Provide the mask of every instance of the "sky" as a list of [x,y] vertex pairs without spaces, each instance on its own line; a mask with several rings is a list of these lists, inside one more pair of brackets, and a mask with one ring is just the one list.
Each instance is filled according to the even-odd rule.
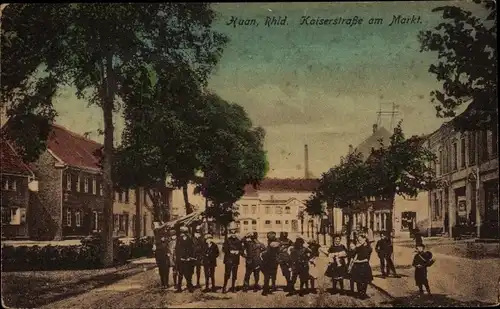
[[[403,119],[403,130],[407,135],[432,133],[445,121],[437,117],[428,93],[442,87],[428,71],[429,66],[438,59],[435,53],[421,52],[417,36],[420,30],[431,29],[441,21],[441,16],[431,11],[435,7],[445,5],[459,5],[480,15],[485,13],[476,5],[465,1],[428,2],[421,2],[343,3],[263,3],[213,4],[219,16],[214,27],[229,36],[230,40],[208,86],[226,100],[243,106],[255,125],[262,126],[266,131],[266,147],[270,164],[269,177],[302,177],[304,173],[304,143],[309,145],[309,170],[317,177],[339,162],[341,156],[346,154],[349,144],[356,146],[371,134],[372,126],[377,120],[377,112],[382,103],[385,111],[393,102],[400,107],[396,121]],[[73,89],[65,89],[54,102],[59,115],[56,122],[78,133],[91,132],[91,138],[102,141],[96,132],[103,125],[101,109],[76,98]],[[301,16],[328,18],[363,18],[362,25],[300,25]],[[420,23],[390,25],[394,15],[420,17]],[[257,26],[239,26],[227,25],[232,16],[241,19],[257,19]],[[287,25],[265,26],[266,17],[287,17]],[[123,122],[118,115],[115,119],[118,139],[123,128]],[[385,23],[377,25],[368,24],[369,18],[383,18]],[[382,118],[382,126],[390,130],[390,118]]]

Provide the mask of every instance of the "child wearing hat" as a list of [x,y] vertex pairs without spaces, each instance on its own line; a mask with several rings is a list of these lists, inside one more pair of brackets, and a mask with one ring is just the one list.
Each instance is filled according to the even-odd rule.
[[424,251],[425,247],[424,243],[420,243],[416,245],[416,250],[412,265],[415,269],[415,282],[419,290],[420,294],[424,294],[423,287],[427,288],[426,289],[428,294],[431,294],[427,276],[427,268],[431,266],[434,262],[432,255],[432,253],[428,251]]
[[[218,245],[214,243],[212,235],[208,234],[204,236],[205,242],[202,260],[204,272],[206,283],[205,287],[204,292],[208,292],[210,291],[215,292],[216,288],[215,283],[215,269],[217,265],[217,259],[219,255],[219,250]],[[210,281],[212,286],[210,287]]]

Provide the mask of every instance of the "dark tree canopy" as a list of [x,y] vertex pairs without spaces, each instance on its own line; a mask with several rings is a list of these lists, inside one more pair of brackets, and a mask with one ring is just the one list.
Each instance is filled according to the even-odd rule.
[[456,116],[456,110],[463,105],[467,105],[465,112],[457,117],[453,121],[455,128],[461,131],[496,129],[498,121],[497,68],[496,3],[489,1],[475,1],[484,7],[488,14],[483,18],[474,15],[470,12],[456,6],[441,6],[432,11],[442,13],[443,22],[431,30],[423,31],[418,35],[421,43],[421,51],[432,51],[438,53],[438,61],[430,66],[429,72],[435,75],[437,80],[442,82],[443,89],[431,92],[432,101],[435,105],[438,117],[444,118]]

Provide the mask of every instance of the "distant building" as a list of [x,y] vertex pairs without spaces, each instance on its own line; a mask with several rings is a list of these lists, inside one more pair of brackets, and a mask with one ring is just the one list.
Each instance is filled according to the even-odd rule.
[[430,192],[428,207],[431,214],[431,220],[428,226],[435,232],[455,237],[465,234],[474,235],[484,238],[499,238],[499,212],[498,191],[499,187],[498,176],[498,133],[496,128],[492,131],[467,132],[461,133],[454,130],[451,123],[445,123],[428,137],[428,146],[437,155],[437,163],[433,166],[440,184],[439,188]]
[[265,178],[257,188],[250,185],[245,186],[245,195],[236,203],[239,215],[236,219],[237,225],[241,234],[245,234],[251,232],[258,232],[263,238],[269,231],[280,232],[288,232],[291,238],[301,235],[307,238],[315,238],[320,228],[320,222],[319,218],[313,218],[307,215],[305,211],[305,204],[318,184],[318,179],[287,179]]
[[1,186],[0,190],[1,194],[2,230],[2,238],[8,238],[29,237],[29,230],[26,218],[29,207],[30,194],[29,185],[33,181],[35,176],[29,167],[25,164],[12,145],[4,138],[0,136],[0,174]]
[[[98,164],[99,160],[97,153],[103,146],[96,142],[86,138],[58,125],[52,124],[47,143],[47,148],[36,161],[29,164],[30,168],[39,182],[38,193],[30,195],[27,217],[30,238],[49,240],[58,240],[69,237],[80,237],[100,232],[103,225],[103,200],[102,173]],[[152,216],[151,209],[147,205],[149,199],[141,189],[120,189],[116,188],[113,209],[113,234],[117,237],[132,237],[138,233],[142,236],[152,236]],[[8,123],[1,130],[8,130]],[[136,224],[141,224],[139,229]]]
[[[394,198],[394,207],[390,200],[373,199],[368,202],[359,204],[353,209],[343,209],[343,224],[347,226],[349,219],[349,213],[353,212],[353,228],[360,227],[369,227],[375,232],[389,232],[394,229],[394,237],[405,237],[409,236],[410,228],[420,227],[428,224],[429,214],[427,205],[428,201],[428,192],[422,191],[414,198],[405,198],[399,195]],[[367,160],[373,150],[379,149],[382,141],[384,146],[390,144],[390,138],[392,134],[387,130],[374,124],[371,135],[355,148],[349,145],[349,153],[360,153],[363,160]]]

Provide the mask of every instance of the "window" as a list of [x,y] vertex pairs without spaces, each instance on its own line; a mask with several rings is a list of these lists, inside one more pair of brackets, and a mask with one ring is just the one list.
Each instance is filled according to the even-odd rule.
[[493,156],[497,156],[498,154],[498,128],[494,128],[491,133],[492,137],[491,136],[492,144],[492,152],[491,152]]
[[246,214],[244,215],[248,214],[248,205],[242,205],[243,214]]
[[66,220],[66,224],[67,226],[71,226],[71,218],[72,214],[70,209],[67,209]]
[[78,174],[76,182],[76,191],[79,192],[80,192],[81,188],[80,186],[81,186],[80,180],[80,176]]
[[257,221],[256,220],[252,220],[252,225],[256,225],[257,223]]
[[2,178],[3,182],[3,186],[4,190],[9,190],[9,182],[7,178],[6,177],[2,177],[3,179]]
[[93,211],[92,225],[93,229],[91,229],[95,232],[99,231],[99,213],[97,211]]
[[266,206],[265,209],[265,213],[267,214],[271,214],[271,207],[270,206]]
[[243,225],[248,225],[249,222],[247,221],[243,221]]
[[256,214],[257,212],[257,205],[252,205],[251,208],[251,212],[252,214]]
[[453,167],[453,171],[456,171],[458,168],[458,146],[456,142],[454,142],[452,148],[453,146],[453,156],[452,161]]
[[286,206],[285,209],[285,214],[291,214],[291,208],[288,206]]
[[481,130],[481,161],[484,162],[488,160],[489,159],[488,146],[488,132],[487,130],[483,130],[482,132]]
[[476,163],[476,139],[475,132],[470,132],[469,137],[469,148],[468,146],[469,154],[469,166],[475,165]]
[[17,191],[17,182],[16,180],[12,180],[11,183],[11,187],[12,191]]
[[252,225],[252,231],[257,231],[257,226],[256,225]]
[[119,189],[117,193],[118,197],[118,200],[120,203],[123,202],[123,192],[120,190]]
[[281,220],[277,220],[275,221],[276,225],[281,225]]
[[460,164],[461,168],[465,168],[466,166],[466,142],[465,138],[463,138],[461,139],[460,150]]
[[100,183],[99,188],[99,195],[102,196],[103,196],[103,185],[104,184]]
[[276,206],[276,214],[280,214],[278,215],[282,214],[282,206]]
[[289,220],[285,220],[285,225],[288,225],[289,224]]
[[89,192],[89,181],[88,177],[84,177],[84,192],[87,193]]
[[78,227],[82,226],[81,225],[81,216],[80,211],[77,211],[75,214],[75,225]]
[[271,221],[269,220],[265,220],[264,224],[265,224],[266,227],[270,227],[271,225]]
[[116,231],[118,230],[119,226],[119,215],[115,214],[113,216],[113,230]]
[[127,227],[127,217],[124,213],[122,216],[121,214],[121,218],[120,231],[125,231]]
[[442,175],[443,173],[443,167],[444,163],[443,160],[444,162],[443,154],[443,150],[441,150],[443,149],[439,150],[439,154],[438,158],[439,164],[439,175]]
[[95,178],[93,178],[91,179],[92,183],[92,194],[96,195],[97,193],[97,183]]
[[13,225],[17,225],[21,223],[20,220],[20,210],[21,209],[13,207],[15,208],[2,207],[2,223],[4,224]]
[[129,189],[126,189],[124,193],[125,194],[124,199],[125,197],[125,203],[129,203]]
[[66,175],[66,189],[69,191],[71,191],[72,187],[72,180],[71,175],[72,174],[68,173]]

